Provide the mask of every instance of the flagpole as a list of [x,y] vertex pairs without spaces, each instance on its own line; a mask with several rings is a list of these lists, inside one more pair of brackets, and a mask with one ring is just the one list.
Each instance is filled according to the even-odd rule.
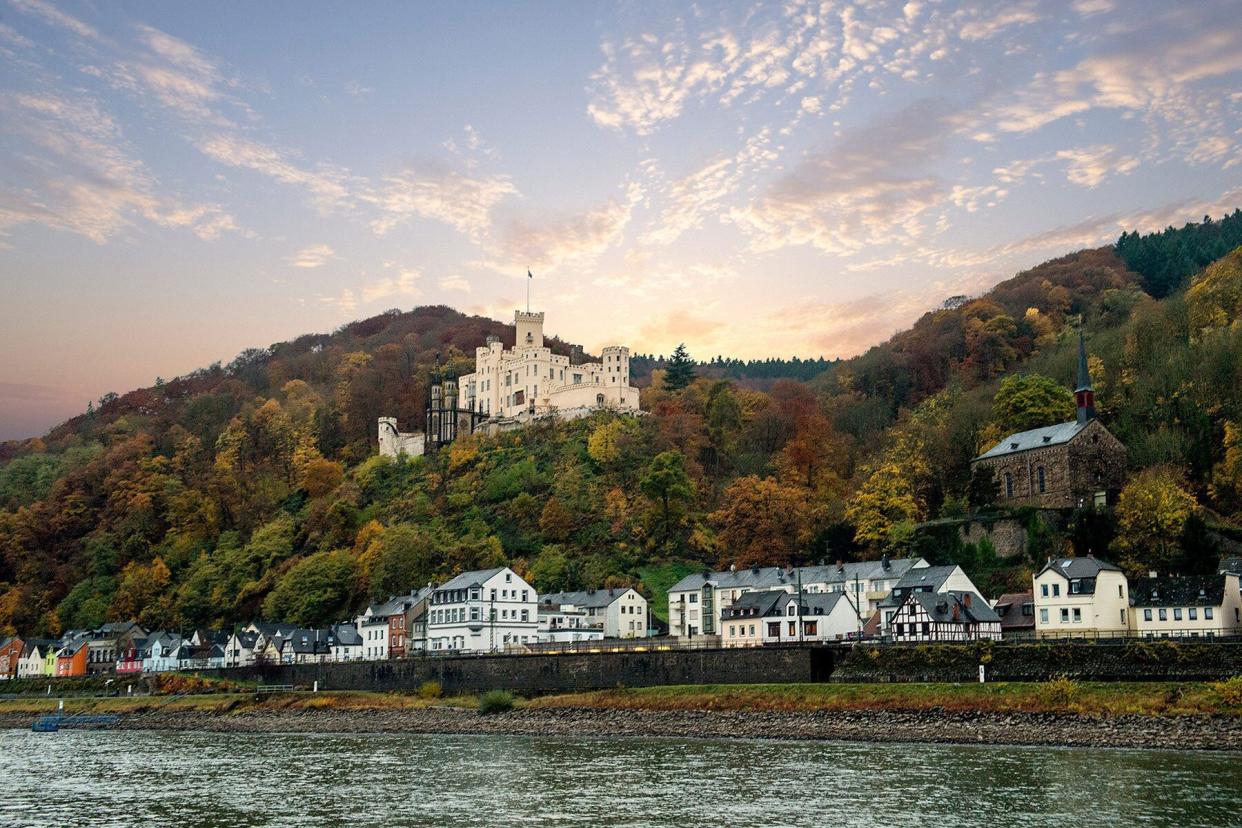
[[528,268],[527,296],[527,313],[530,314],[530,284],[533,279],[530,269]]

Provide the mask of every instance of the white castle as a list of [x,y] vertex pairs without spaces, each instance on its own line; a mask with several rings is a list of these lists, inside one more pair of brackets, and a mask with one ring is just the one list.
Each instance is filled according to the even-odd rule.
[[639,390],[630,385],[630,351],[624,346],[603,347],[601,362],[576,364],[571,357],[556,355],[543,343],[544,313],[515,311],[516,342],[512,349],[505,349],[497,336],[488,337],[486,345],[476,348],[476,371],[457,380],[436,378],[432,383],[427,415],[427,434],[398,432],[395,417],[379,417],[379,453],[394,457],[401,453],[416,456],[454,439],[458,433],[493,432],[519,427],[537,418],[575,419],[604,408],[631,413],[640,411]]

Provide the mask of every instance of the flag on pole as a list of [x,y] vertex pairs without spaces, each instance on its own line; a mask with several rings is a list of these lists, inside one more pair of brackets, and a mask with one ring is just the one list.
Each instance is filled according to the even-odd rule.
[[531,272],[529,268],[528,269],[528,279],[533,279],[533,275]]

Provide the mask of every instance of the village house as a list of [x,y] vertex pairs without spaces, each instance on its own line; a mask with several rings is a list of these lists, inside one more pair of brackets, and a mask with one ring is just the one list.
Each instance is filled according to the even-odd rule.
[[1007,593],[1000,596],[993,604],[993,609],[1001,619],[1002,636],[1006,640],[1035,638],[1035,609],[1033,593],[1028,592],[1024,593]]
[[997,487],[999,502],[1009,506],[1035,506],[1043,508],[1073,508],[1100,507],[1113,503],[1125,480],[1127,454],[1125,446],[1096,419],[1093,390],[1089,373],[1085,345],[1080,334],[1078,384],[1074,392],[1077,408],[1076,420],[1008,435],[987,451],[972,461],[972,469],[990,471]]
[[764,625],[767,619],[776,613],[776,607],[781,597],[788,594],[779,589],[760,591],[748,591],[742,594],[721,612],[721,645],[726,648],[761,646],[764,642]]
[[0,641],[0,680],[5,680],[17,677],[19,664],[26,644],[20,637],[8,637]]
[[648,606],[646,599],[633,588],[609,588],[568,592],[552,593],[539,596],[540,613],[545,605],[558,606],[567,611],[580,610],[584,612],[589,626],[601,628],[603,638],[628,639],[646,637],[648,626],[647,618]]
[[1002,637],[999,615],[976,593],[967,591],[932,592],[928,591],[911,591],[905,595],[892,620],[891,632],[893,640],[899,642],[955,642],[985,639],[998,640]]
[[25,639],[22,656],[19,660],[17,678],[30,678],[54,675],[54,661],[52,671],[48,671],[48,662],[49,654],[54,654],[56,650],[55,641],[36,639]]
[[944,593],[951,591],[978,593],[978,589],[960,567],[956,565],[913,567],[894,585],[889,595],[879,603],[880,623],[880,631],[882,635],[890,635],[892,620],[907,595],[912,592]]
[[742,647],[841,640],[858,635],[857,615],[845,592],[823,593],[802,593],[801,602],[797,593],[775,590],[767,592],[747,592],[722,613],[722,647]]
[[225,646],[225,652],[224,663],[225,667],[235,667],[250,666],[254,664],[254,649],[260,636],[259,632],[251,630],[240,630],[230,636]]
[[605,637],[602,625],[595,624],[586,611],[571,604],[561,604],[541,599],[538,608],[538,623],[537,642],[542,643],[573,643],[585,641],[600,641]]
[[338,662],[343,662],[363,660],[364,646],[362,637],[357,627],[353,624],[341,623],[329,627],[330,660]]
[[538,602],[535,590],[509,567],[462,573],[434,590],[428,610],[428,642],[431,651],[491,652],[537,642],[538,624],[537,610]]
[[55,676],[60,677],[78,677],[88,675],[89,640],[84,637],[79,637],[59,650],[56,657],[56,669]]
[[886,556],[878,560],[796,568],[759,567],[721,572],[695,573],[684,578],[669,589],[669,635],[680,637],[720,636],[721,613],[746,592],[776,590],[795,593],[800,587],[804,594],[844,593],[856,614],[856,626],[859,630],[909,569],[929,566],[923,558],[890,559]]
[[1239,590],[1239,578],[1237,574],[1226,573],[1208,576],[1152,577],[1134,580],[1130,584],[1132,632],[1143,637],[1186,638],[1233,636],[1242,634],[1242,594]]
[[171,671],[177,669],[176,652],[181,643],[181,639],[178,634],[161,631],[150,633],[147,639],[143,654],[142,669],[144,673],[157,673]]
[[1105,637],[1126,635],[1130,629],[1129,598],[1126,578],[1119,568],[1110,563],[1089,556],[1050,560],[1033,578],[1033,594],[1035,615],[1035,634],[1037,638],[1058,637]]

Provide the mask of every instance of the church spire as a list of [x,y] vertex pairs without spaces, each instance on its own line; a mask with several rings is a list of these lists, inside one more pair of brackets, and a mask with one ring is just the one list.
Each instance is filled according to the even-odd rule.
[[1080,329],[1079,344],[1078,373],[1077,387],[1074,391],[1077,410],[1077,422],[1083,425],[1095,418],[1094,393],[1091,382],[1088,360],[1084,336]]

